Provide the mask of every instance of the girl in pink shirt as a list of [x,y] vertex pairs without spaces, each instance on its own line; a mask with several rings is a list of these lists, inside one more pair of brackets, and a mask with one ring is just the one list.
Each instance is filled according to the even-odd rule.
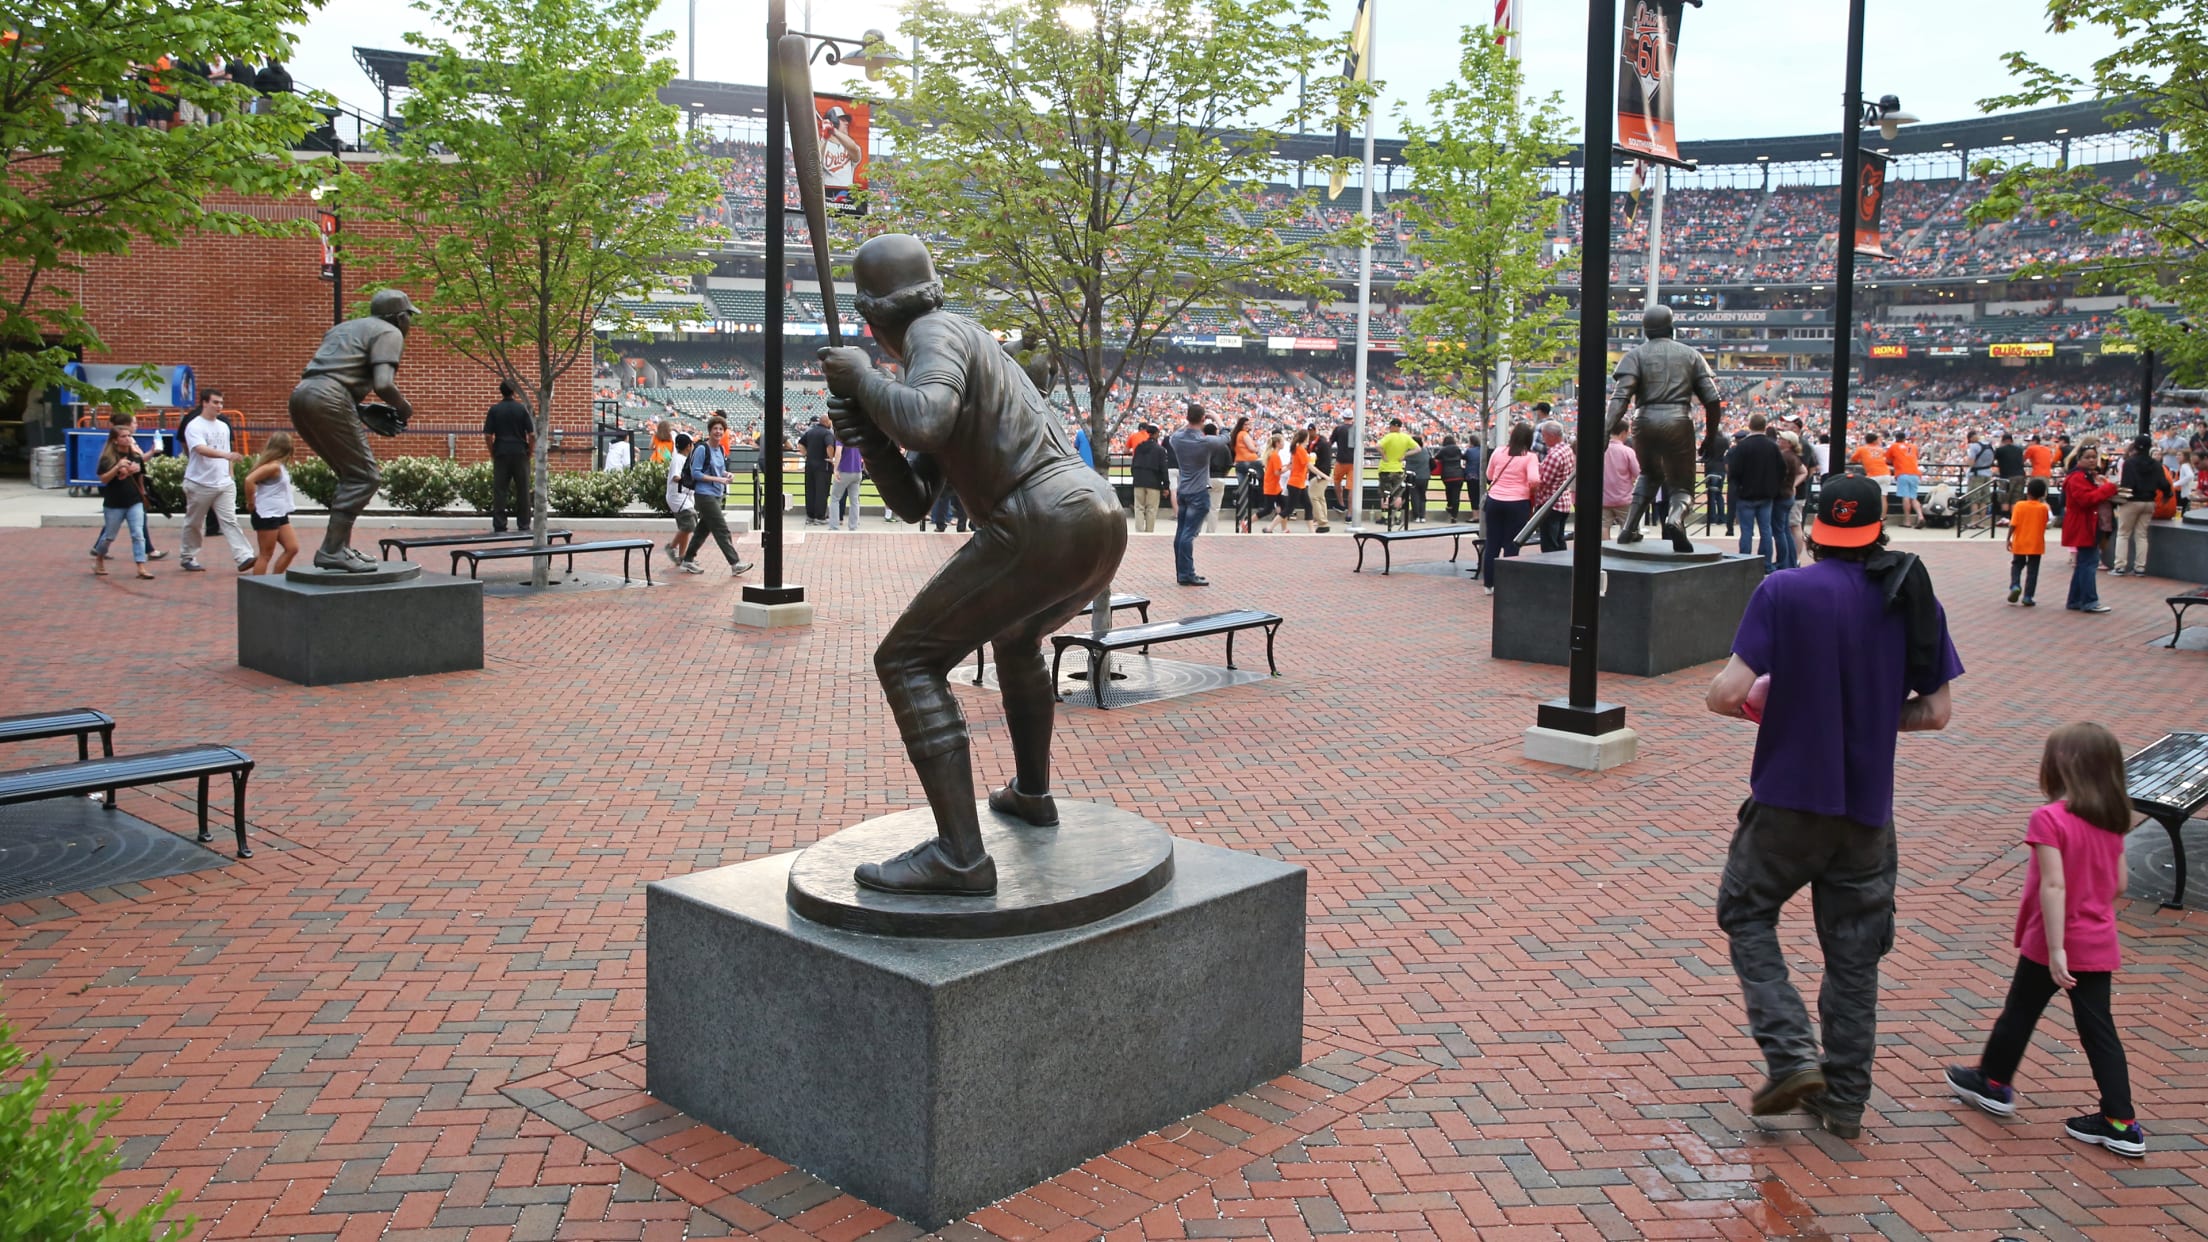
[[2041,790],[2053,801],[2033,812],[2025,838],[2032,851],[2013,937],[2020,957],[2007,999],[1976,1068],[1950,1067],[1945,1075],[1953,1095],[1999,1117],[2012,1116],[2016,1107],[2012,1080],[2040,1014],[2057,990],[2069,991],[2076,1027],[2101,1096],[2099,1112],[2067,1121],[2066,1135],[2132,1158],[2145,1155],[2145,1134],[2134,1118],[2125,1056],[2111,1012],[2111,982],[2121,958],[2113,903],[2125,890],[2124,838],[2133,824],[2122,751],[2116,737],[2098,724],[2076,723],[2057,729],[2047,740],[2039,775]]

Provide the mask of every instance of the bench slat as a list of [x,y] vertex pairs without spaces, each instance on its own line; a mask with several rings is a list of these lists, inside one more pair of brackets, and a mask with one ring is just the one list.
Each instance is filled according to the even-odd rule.
[[2189,816],[2208,803],[2208,733],[2185,732],[2169,734],[2127,759],[2127,783],[2132,801],[2154,803]]
[[1233,610],[1224,612],[1108,630],[1101,637],[1078,633],[1053,635],[1053,642],[1113,649],[1181,638],[1202,636],[1281,623],[1282,619],[1277,615],[1257,610]]
[[635,539],[576,543],[541,548],[525,547],[460,548],[452,552],[454,556],[476,560],[493,559],[512,559],[536,556],[559,556],[597,551],[648,549],[660,546],[650,539]]
[[0,742],[30,740],[61,736],[69,736],[113,728],[113,718],[94,709],[80,708],[58,712],[25,714],[0,718]]
[[[466,534],[413,537],[385,537],[378,540],[379,548],[383,550],[457,546],[533,540],[532,532],[475,532]],[[573,532],[563,529],[546,531],[546,541],[573,540]]]
[[0,772],[0,805],[105,791],[112,788],[181,779],[253,768],[253,760],[234,748],[217,745],[194,746]]
[[1445,525],[1401,530],[1356,531],[1351,533],[1359,540],[1373,540],[1385,543],[1428,538],[1473,536],[1479,534],[1479,527],[1472,525]]

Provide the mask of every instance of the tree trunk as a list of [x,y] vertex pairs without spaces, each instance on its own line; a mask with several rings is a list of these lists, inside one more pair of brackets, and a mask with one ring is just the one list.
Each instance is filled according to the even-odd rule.
[[[551,433],[549,413],[552,400],[552,382],[546,379],[540,381],[535,419],[537,431],[533,466],[534,484],[532,499],[532,548],[540,550],[545,548],[549,509],[548,482]],[[549,556],[532,557],[532,586],[542,589],[549,585]]]

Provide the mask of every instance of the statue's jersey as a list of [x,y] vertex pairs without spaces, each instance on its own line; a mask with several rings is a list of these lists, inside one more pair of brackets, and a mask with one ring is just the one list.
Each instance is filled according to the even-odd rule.
[[344,387],[356,402],[363,400],[371,393],[373,369],[377,364],[399,365],[406,337],[397,326],[381,318],[368,317],[344,322],[329,329],[317,351],[304,369],[302,380],[320,377],[330,378]]
[[1627,351],[1619,362],[1615,375],[1621,390],[1631,388],[1642,406],[1687,406],[1691,401],[1707,404],[1719,401],[1721,396],[1708,363],[1698,351],[1674,339],[1658,337]]
[[[905,331],[903,383],[874,372],[866,383],[883,388],[870,395],[869,406],[883,398],[901,414],[915,407],[917,397],[949,395],[957,409],[947,428],[935,427],[935,434],[914,434],[908,429],[891,431],[901,447],[930,455],[973,519],[986,522],[1007,496],[1024,483],[1069,471],[1088,469],[1075,451],[1056,412],[1050,408],[1020,365],[988,331],[968,318],[937,311],[917,318]],[[902,429],[912,420],[897,418]]]

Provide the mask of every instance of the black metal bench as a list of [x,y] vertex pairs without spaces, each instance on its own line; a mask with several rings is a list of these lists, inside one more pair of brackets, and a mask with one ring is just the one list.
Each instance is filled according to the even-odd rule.
[[252,852],[247,842],[244,808],[246,784],[255,762],[239,750],[225,746],[206,744],[0,772],[0,806],[55,798],[105,793],[104,807],[114,809],[116,789],[197,778],[198,841],[212,841],[209,825],[209,787],[212,776],[229,773],[233,786],[235,832],[238,858],[251,858]]
[[2208,732],[2172,732],[2126,759],[2126,780],[2133,808],[2164,826],[2172,843],[2175,871],[2173,897],[2162,905],[2167,909],[2182,909],[2187,879],[2186,860],[2181,832],[2184,823],[2208,804]]
[[[398,550],[402,560],[409,560],[411,549],[419,548],[532,542],[533,536],[529,531],[516,532],[479,532],[464,534],[410,537],[386,537],[378,540],[380,559],[387,560],[394,549]],[[545,537],[548,543],[572,543],[574,536],[570,529],[547,530]]]
[[76,738],[80,761],[89,759],[89,735],[99,733],[104,755],[113,756],[112,735],[115,723],[112,717],[93,709],[79,708],[56,712],[0,717],[0,743],[24,741],[72,735]]
[[[1148,611],[1151,601],[1149,597],[1137,594],[1114,593],[1110,598],[1109,609],[1112,614],[1125,610],[1135,610],[1144,624],[1148,623]],[[976,669],[972,685],[983,685],[986,644],[976,649]],[[1093,616],[1094,600],[1075,614],[1077,618]]]
[[1233,670],[1233,638],[1238,631],[1262,628],[1266,633],[1268,666],[1272,676],[1279,675],[1274,655],[1275,635],[1284,618],[1272,613],[1249,609],[1239,609],[1111,630],[1101,635],[1074,633],[1053,635],[1052,685],[1057,686],[1061,661],[1068,647],[1079,646],[1090,652],[1090,686],[1097,707],[1102,708],[1102,678],[1097,676],[1099,659],[1108,652],[1138,647],[1146,651],[1150,645],[1221,634],[1227,635],[1227,667]]
[[469,562],[471,579],[476,577],[480,561],[567,555],[569,572],[573,572],[574,554],[620,550],[624,555],[623,582],[630,581],[631,554],[641,549],[645,555],[645,574],[648,584],[652,584],[651,567],[652,551],[660,545],[648,539],[620,539],[567,544],[563,546],[539,548],[527,547],[458,548],[452,551],[452,571],[455,576],[461,561],[465,559]]
[[1384,556],[1383,576],[1392,572],[1392,542],[1447,537],[1452,539],[1452,551],[1448,560],[1453,563],[1459,559],[1462,540],[1467,536],[1473,538],[1475,559],[1480,555],[1481,540],[1478,526],[1465,524],[1398,530],[1361,530],[1352,532],[1358,552],[1357,564],[1353,572],[1361,572],[1369,542],[1378,542],[1382,548]]
[[2166,602],[2172,611],[2175,624],[2172,638],[2166,647],[2174,649],[2183,633],[2185,613],[2193,606],[2208,604],[2208,585],[2166,598]]

